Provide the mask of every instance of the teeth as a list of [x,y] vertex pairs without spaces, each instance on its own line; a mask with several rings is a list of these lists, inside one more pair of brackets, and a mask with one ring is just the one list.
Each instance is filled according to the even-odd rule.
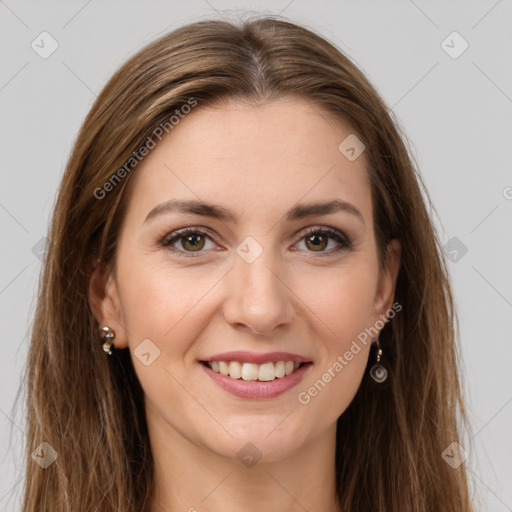
[[220,361],[219,364],[219,369],[220,373],[227,376],[228,374],[229,376],[229,367],[228,363],[224,362],[225,361]]
[[237,379],[238,379],[243,376],[242,375],[242,366],[241,362],[233,361],[229,363],[229,374],[232,378]]
[[285,362],[283,361],[277,361],[275,365],[275,377],[278,378],[284,377],[286,373],[285,372]]
[[258,378],[258,366],[257,364],[249,363],[246,363],[242,364],[242,369],[241,376],[243,380],[248,381],[253,380],[257,380]]
[[258,375],[258,380],[261,381],[271,381],[275,379],[275,371],[274,364],[271,362],[267,363],[266,363],[259,366]]
[[279,361],[275,363],[270,362],[259,365],[254,363],[243,363],[236,361],[215,361],[208,362],[208,366],[217,373],[236,379],[241,379],[245,381],[271,381],[291,374],[299,367],[301,363],[292,361]]

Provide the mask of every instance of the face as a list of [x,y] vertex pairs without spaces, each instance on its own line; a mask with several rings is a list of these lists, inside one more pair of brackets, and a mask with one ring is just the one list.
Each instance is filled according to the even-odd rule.
[[[353,131],[340,121],[329,121],[302,99],[288,98],[256,107],[234,102],[213,108],[195,108],[159,143],[133,172],[114,268],[106,275],[95,269],[91,283],[91,300],[97,321],[116,330],[115,348],[128,347],[145,396],[149,431],[231,458],[249,441],[256,446],[264,460],[273,461],[290,455],[320,435],[334,431],[336,421],[354,397],[366,368],[371,338],[356,351],[354,343],[365,329],[373,326],[392,305],[399,258],[397,241],[390,244],[390,265],[379,274],[373,224],[370,184],[363,154],[351,162],[337,147]],[[201,207],[177,208],[176,202],[204,202],[213,207]],[[330,208],[311,206],[335,202]]]

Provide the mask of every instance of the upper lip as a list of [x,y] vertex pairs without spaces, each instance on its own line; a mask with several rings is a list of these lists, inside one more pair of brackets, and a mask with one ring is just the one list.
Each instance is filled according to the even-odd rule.
[[279,352],[257,353],[245,351],[233,351],[217,354],[201,361],[205,362],[222,361],[235,361],[259,364],[263,364],[268,362],[287,361],[301,362],[305,363],[311,361],[299,355],[287,352]]

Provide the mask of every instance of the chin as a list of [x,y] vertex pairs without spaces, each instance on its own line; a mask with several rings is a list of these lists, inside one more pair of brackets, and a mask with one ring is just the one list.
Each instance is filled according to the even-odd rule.
[[255,424],[253,420],[247,421],[241,421],[235,424],[231,424],[229,431],[233,437],[226,434],[217,439],[209,438],[204,443],[214,452],[221,456],[232,459],[237,458],[250,468],[256,459],[258,463],[272,463],[287,459],[298,451],[307,440],[304,433],[298,432],[296,425],[290,424],[285,429],[284,424],[280,428],[276,428],[283,419],[283,416],[277,421],[272,421],[272,426],[268,427],[271,422],[260,420],[260,424]]

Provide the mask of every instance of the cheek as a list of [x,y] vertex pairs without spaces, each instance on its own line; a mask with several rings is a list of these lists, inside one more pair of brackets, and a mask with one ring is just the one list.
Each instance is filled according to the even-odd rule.
[[376,286],[376,278],[371,267],[362,258],[361,261],[332,271],[322,276],[317,275],[311,277],[310,281],[302,281],[302,297],[328,328],[326,340],[330,338],[333,349],[341,350],[361,333],[366,328],[371,326],[374,311],[373,310]]
[[357,392],[367,364],[371,339],[365,331],[373,325],[373,306],[376,287],[376,275],[372,270],[371,263],[362,258],[358,262],[331,272],[328,277],[316,281],[315,293],[306,294],[307,280],[302,282],[304,297],[308,296],[308,305],[329,329],[322,329],[325,334],[320,344],[321,362],[317,369],[301,387],[297,401],[314,414],[326,414],[326,420],[333,421],[346,409]]
[[[171,267],[167,262],[149,263],[144,262],[145,257],[141,256],[139,261],[136,257],[130,259],[129,263],[119,269],[119,279],[124,321],[128,334],[128,342],[135,371],[151,407],[158,409],[163,416],[169,414],[168,403],[172,402],[175,409],[193,414],[197,404],[183,390],[180,383],[186,382],[189,368],[188,363],[195,357],[190,348],[209,322],[205,310],[209,300],[204,292],[213,287],[219,277],[194,272],[191,268],[178,269]],[[150,353],[148,365],[139,355],[146,352]],[[138,348],[145,346],[144,352]],[[196,411],[197,416],[202,411]]]
[[198,324],[190,322],[206,291],[214,285],[213,276],[195,273],[190,269],[175,269],[167,268],[163,265],[150,265],[135,267],[133,271],[120,278],[123,285],[121,292],[123,298],[122,307],[125,324],[130,335],[130,344],[134,343],[141,337],[152,337],[162,343],[169,338],[176,338],[175,333],[183,330],[185,325],[189,331],[189,338],[193,333],[189,330]]

